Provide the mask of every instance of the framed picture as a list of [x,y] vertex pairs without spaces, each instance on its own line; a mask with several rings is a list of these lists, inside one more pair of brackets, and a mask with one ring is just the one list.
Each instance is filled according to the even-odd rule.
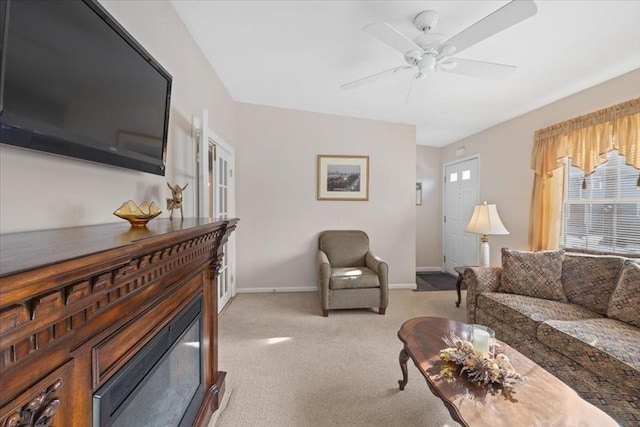
[[369,195],[369,156],[324,155],[317,155],[317,200],[338,200],[361,201],[368,201]]

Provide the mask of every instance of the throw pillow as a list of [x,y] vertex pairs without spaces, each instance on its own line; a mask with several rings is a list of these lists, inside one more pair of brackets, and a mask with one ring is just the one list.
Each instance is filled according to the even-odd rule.
[[498,291],[527,296],[563,302],[567,301],[561,281],[562,265],[564,257],[564,250],[539,251],[535,252],[513,250],[502,248],[502,269],[501,282]]
[[607,312],[607,316],[635,326],[640,328],[640,265],[630,261],[627,261],[624,267],[615,289],[610,299]]

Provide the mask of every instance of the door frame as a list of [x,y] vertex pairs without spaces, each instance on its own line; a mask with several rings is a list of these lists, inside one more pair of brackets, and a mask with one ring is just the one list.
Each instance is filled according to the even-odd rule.
[[[197,133],[196,174],[197,185],[198,191],[196,212],[200,218],[209,218],[208,212],[209,200],[209,193],[205,184],[208,173],[208,165],[206,159],[208,152],[210,143],[226,151],[230,155],[229,167],[233,174],[229,178],[229,183],[227,193],[228,197],[227,204],[228,202],[227,218],[234,218],[236,214],[236,207],[235,184],[236,177],[235,164],[235,149],[210,128],[208,117],[208,110],[204,109],[199,121],[194,116],[194,123],[200,126]],[[227,242],[227,251],[224,256],[226,257],[229,263],[230,287],[230,299],[236,296],[236,233],[232,233]],[[218,170],[218,155],[214,160],[214,177]],[[214,201],[217,196],[217,177],[214,186]],[[214,203],[214,213],[217,208]],[[218,310],[224,309],[219,305]],[[219,298],[218,291],[215,298]]]
[[[446,228],[444,221],[446,214],[447,203],[446,198],[446,168],[453,165],[475,159],[477,160],[477,178],[476,182],[478,198],[478,202],[482,200],[480,183],[481,169],[481,157],[480,153],[479,153],[444,163],[442,169],[441,183],[442,185],[442,210],[441,214],[442,222],[442,246],[441,271],[446,273],[445,262],[446,251],[447,247]],[[479,236],[476,236],[477,256],[476,265],[479,265]]]

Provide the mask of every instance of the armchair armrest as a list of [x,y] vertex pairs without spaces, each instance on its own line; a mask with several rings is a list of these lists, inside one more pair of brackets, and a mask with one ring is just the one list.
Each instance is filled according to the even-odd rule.
[[323,308],[328,308],[328,292],[331,275],[331,266],[328,257],[324,251],[318,250],[316,257],[317,282],[318,290],[321,302]]
[[365,257],[365,262],[367,267],[377,273],[380,282],[381,300],[380,308],[386,308],[388,305],[388,264],[379,257],[372,253],[373,252],[368,251]]
[[467,323],[476,323],[476,306],[478,296],[483,292],[492,292],[496,291],[499,285],[502,272],[502,267],[470,267],[465,269],[464,274],[464,279],[467,285],[467,294],[466,298],[467,314]]
[[385,283],[387,286],[388,272],[388,264],[379,257],[371,252],[367,252],[365,260],[367,267],[377,273],[381,280],[384,279]]

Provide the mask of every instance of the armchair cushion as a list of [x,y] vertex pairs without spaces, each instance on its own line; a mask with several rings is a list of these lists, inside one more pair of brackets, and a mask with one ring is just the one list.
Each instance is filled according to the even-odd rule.
[[329,287],[333,290],[342,289],[376,288],[380,286],[378,275],[372,270],[366,267],[348,267],[346,268],[336,268],[332,269]]
[[365,256],[369,250],[369,240],[367,234],[358,230],[343,230],[339,231],[326,231],[321,233],[319,237],[319,250],[326,253],[332,268],[355,267],[366,265]]

